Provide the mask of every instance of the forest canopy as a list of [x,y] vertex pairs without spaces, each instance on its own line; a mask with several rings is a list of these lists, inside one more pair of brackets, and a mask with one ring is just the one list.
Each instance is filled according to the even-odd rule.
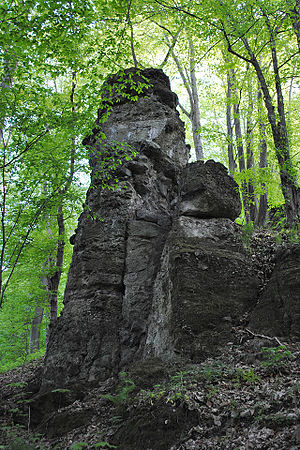
[[179,96],[179,108],[187,129],[187,141],[192,145],[191,160],[214,159],[223,163],[239,184],[243,208],[239,223],[259,227],[272,224],[293,227],[299,223],[300,209],[299,179],[300,63],[300,0],[212,0],[208,1],[158,0],[80,0],[68,1],[3,0],[0,6],[0,89],[1,217],[0,324],[0,357],[5,367],[20,357],[24,358],[45,346],[47,325],[56,318],[61,306],[64,286],[72,252],[68,238],[75,228],[87,186],[89,153],[82,141],[92,130],[101,100],[101,87],[108,75],[132,67],[140,69],[151,67],[163,69],[171,80],[172,88]]

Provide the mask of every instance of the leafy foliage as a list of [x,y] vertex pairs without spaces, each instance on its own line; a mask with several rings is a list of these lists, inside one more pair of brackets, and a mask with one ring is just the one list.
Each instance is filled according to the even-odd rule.
[[103,395],[102,397],[107,399],[116,405],[118,405],[127,401],[131,392],[135,389],[135,384],[133,380],[129,379],[127,373],[125,372],[121,372],[120,375],[121,381],[118,387],[117,386],[116,392],[114,395],[108,394]]
[[291,351],[287,349],[286,345],[281,345],[277,347],[262,347],[262,349],[261,350],[264,356],[264,360],[261,364],[268,369],[273,370],[279,370],[285,366],[287,362],[288,358],[289,359],[295,358]]

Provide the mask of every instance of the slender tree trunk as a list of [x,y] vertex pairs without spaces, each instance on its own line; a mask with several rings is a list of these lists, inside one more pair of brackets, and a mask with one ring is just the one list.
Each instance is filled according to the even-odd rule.
[[[239,170],[242,175],[245,171],[246,167],[244,153],[242,134],[241,128],[240,113],[238,95],[236,84],[235,75],[234,69],[231,69],[231,77],[234,88],[235,96],[235,101],[233,106],[234,114],[234,125],[236,140],[236,145],[238,157]],[[248,188],[247,183],[244,179],[241,184],[241,191],[244,210],[245,219],[246,223],[250,222],[249,208],[248,197]]]
[[48,281],[50,294],[49,298],[50,302],[50,325],[51,327],[57,318],[57,301],[58,289],[62,271],[64,254],[64,249],[65,245],[64,236],[65,231],[63,211],[61,204],[58,208],[57,218],[58,230],[58,241],[56,251],[55,266],[55,270],[54,274],[50,277],[48,277]]
[[[260,195],[258,213],[257,212],[256,222],[255,222],[257,226],[262,227],[264,226],[266,219],[267,215],[268,201],[268,192],[267,187],[264,182],[263,184],[262,182],[262,186],[264,190],[264,193]],[[267,166],[267,146],[266,141],[264,137],[261,137],[260,144],[260,162],[259,167],[262,168],[266,168]]]
[[130,28],[130,39],[131,51],[134,64],[134,68],[138,68],[138,63],[134,47],[134,36],[133,27],[130,16],[130,11],[132,0],[130,0],[129,4],[128,5],[127,22]]
[[43,307],[39,307],[37,306],[34,313],[34,317],[31,324],[30,336],[29,347],[29,354],[37,352],[40,348],[40,340],[41,324],[42,324],[44,308]]
[[[248,108],[249,108],[247,116],[246,135],[246,146],[247,166],[247,170],[254,169],[254,164],[253,141],[253,124],[252,120],[253,110],[253,102],[251,88],[249,85],[248,89],[249,95],[249,103]],[[253,181],[253,177],[249,174],[248,187],[248,193],[249,211],[250,221],[254,223],[256,218],[257,212],[257,202],[255,194],[255,189]]]
[[[240,121],[239,106],[238,104],[234,104],[234,124],[235,128],[236,144],[238,156],[239,168],[240,173],[245,172],[246,167],[245,162],[243,145],[241,129]],[[248,193],[247,184],[245,180],[241,184],[242,201],[243,201],[245,219],[246,223],[250,222],[249,208],[248,197]]]
[[294,64],[293,69],[292,75],[290,81],[289,88],[288,93],[289,91],[288,100],[288,105],[286,113],[287,121],[287,126],[290,138],[291,137],[292,137],[291,117],[291,106],[292,102],[293,86],[295,75],[297,68],[296,64]]
[[228,141],[227,150],[228,156],[229,172],[232,177],[237,167],[234,156],[233,135],[233,131],[231,114],[232,106],[232,91],[233,87],[230,74],[228,70],[227,77],[227,91],[226,95],[227,99],[226,106],[226,113],[227,135],[227,143]]
[[196,160],[202,160],[204,156],[203,153],[203,149],[201,137],[201,123],[200,116],[199,97],[198,93],[196,76],[195,71],[195,53],[193,43],[191,39],[189,40],[190,60],[190,68],[191,90],[192,95],[191,102],[191,115],[193,138],[196,156]]
[[[47,293],[48,303],[50,310],[49,327],[51,328],[57,318],[57,301],[58,289],[62,271],[64,254],[64,248],[65,244],[64,237],[65,230],[62,206],[58,207],[57,217],[58,231],[58,239],[56,247],[56,255],[50,254],[48,255],[47,260],[44,265],[44,272],[46,272],[41,278],[41,283]],[[39,349],[40,345],[40,329],[43,318],[44,308],[38,305],[35,309],[35,313],[31,325],[30,342],[29,349],[30,353]],[[49,237],[53,237],[53,233],[48,225],[47,229]]]
[[35,352],[39,350],[40,348],[40,339],[41,325],[43,320],[44,308],[41,306],[36,306],[34,313],[34,317],[31,323],[30,335],[29,346],[29,352],[30,354]]
[[[260,136],[259,145],[260,157],[259,168],[262,169],[266,168],[268,166],[267,159],[267,152],[266,133],[266,129],[262,114],[262,95],[260,87],[258,90],[258,113],[259,135]],[[264,189],[264,193],[260,195],[258,212],[256,219],[256,225],[259,227],[263,227],[265,223],[267,215],[268,199],[268,193],[267,186],[262,182],[262,188]]]
[[191,122],[196,159],[200,160],[204,158],[201,136],[201,122],[200,118],[199,97],[197,87],[197,83],[195,71],[195,54],[193,45],[191,40],[189,41],[190,47],[190,57],[189,78],[185,75],[184,70],[182,66],[170,44],[166,38],[166,42],[171,52],[172,57],[178,69],[180,75],[189,97],[190,107],[190,113],[180,104],[179,105],[184,114],[188,117]]

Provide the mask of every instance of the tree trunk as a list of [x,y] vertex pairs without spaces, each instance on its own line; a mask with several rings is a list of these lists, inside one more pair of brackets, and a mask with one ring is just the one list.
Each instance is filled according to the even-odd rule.
[[[247,116],[246,135],[246,146],[247,166],[247,170],[254,169],[254,164],[253,141],[253,122],[252,124],[253,106],[252,93],[249,85],[248,89],[249,95],[249,108]],[[252,176],[249,174],[248,189],[248,193],[249,211],[250,221],[254,223],[256,218],[257,212],[257,202],[255,194],[255,189]]]
[[203,149],[201,137],[201,123],[200,116],[199,97],[198,93],[196,76],[195,71],[195,54],[193,44],[191,39],[189,40],[190,60],[190,70],[191,88],[192,98],[190,99],[191,105],[191,117],[193,137],[194,144],[196,156],[196,160],[202,160],[204,156],[203,153]]
[[63,212],[61,204],[58,208],[57,218],[58,230],[58,239],[56,251],[55,266],[55,270],[54,274],[50,277],[48,277],[48,281],[50,294],[49,298],[50,308],[50,328],[57,318],[57,301],[58,289],[62,271],[64,254],[64,249],[65,245],[64,236],[65,230]]
[[233,89],[230,73],[228,70],[227,77],[227,92],[226,96],[227,98],[226,115],[227,131],[227,140],[228,144],[227,148],[228,158],[229,172],[232,177],[237,167],[234,156],[233,137],[233,131],[231,115],[232,105],[232,87]]
[[277,99],[277,104],[278,120],[269,90],[259,62],[252,51],[246,38],[242,39],[245,47],[248,52],[251,62],[255,69],[260,83],[268,116],[268,119],[271,126],[275,149],[276,154],[280,169],[280,175],[282,191],[284,197],[287,222],[291,224],[298,221],[300,217],[300,199],[299,188],[297,187],[296,176],[289,153],[289,142],[285,117],[284,104],[278,67],[276,49],[272,31],[270,31],[273,67],[275,76],[275,80]]
[[[259,206],[257,215],[255,224],[260,227],[263,227],[265,223],[267,215],[268,201],[268,194],[267,187],[264,182],[263,184],[262,182],[262,186],[264,189],[264,193],[260,195]],[[267,167],[267,146],[266,141],[264,137],[261,137],[260,142],[260,163],[258,167],[263,168]]]
[[[239,169],[240,173],[244,173],[246,168],[244,153],[242,134],[241,128],[240,115],[239,103],[235,77],[234,69],[231,69],[231,76],[232,82],[234,86],[235,96],[235,101],[233,106],[234,114],[234,124],[236,140],[236,144],[238,157]],[[248,197],[248,187],[245,179],[241,184],[241,189],[242,199],[244,210],[245,219],[246,223],[250,222],[249,208]]]
[[[58,232],[58,239],[56,247],[56,255],[54,258],[53,254],[49,254],[44,265],[44,271],[52,272],[53,268],[55,268],[54,273],[50,274],[46,274],[42,276],[41,281],[42,285],[47,292],[48,304],[50,308],[49,327],[50,330],[57,317],[57,301],[58,289],[63,265],[64,249],[65,244],[64,239],[65,228],[62,208],[61,204],[58,208],[57,216]],[[30,353],[39,349],[40,345],[40,329],[43,318],[44,307],[38,306],[35,309],[35,314],[31,326],[29,350]],[[52,232],[48,225],[48,234],[53,237]],[[48,340],[49,331],[47,331],[47,342]]]
[[190,49],[190,65],[189,69],[190,75],[190,81],[185,74],[183,68],[174,51],[172,48],[170,43],[166,40],[167,45],[171,51],[171,54],[176,65],[178,69],[180,75],[189,97],[190,107],[190,112],[186,111],[186,109],[179,104],[179,106],[183,112],[189,119],[191,121],[193,138],[194,145],[196,158],[197,160],[201,160],[204,156],[200,130],[201,130],[200,110],[199,105],[199,97],[197,87],[197,83],[195,71],[195,57],[194,48],[191,40],[189,41]]
[[30,354],[35,352],[39,350],[40,348],[40,333],[43,316],[44,308],[38,305],[35,309],[34,313],[34,317],[31,324],[30,336],[29,347],[29,352]]
[[[266,129],[262,114],[262,93],[260,87],[258,90],[258,114],[259,136],[260,136],[259,145],[260,155],[259,168],[262,169],[266,168],[268,166],[267,159],[267,152],[266,133]],[[260,195],[258,211],[255,224],[259,227],[263,227],[265,223],[267,215],[268,199],[268,195],[267,186],[262,182],[262,186],[264,190],[264,193]]]

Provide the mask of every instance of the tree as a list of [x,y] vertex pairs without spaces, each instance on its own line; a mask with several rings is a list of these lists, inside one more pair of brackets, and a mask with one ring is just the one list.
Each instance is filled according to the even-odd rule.
[[[263,170],[268,167],[267,156],[266,129],[263,116],[262,105],[261,101],[262,97],[261,89],[258,87],[258,93],[257,97],[258,103],[258,113],[259,135],[259,151],[260,155],[259,162],[259,169]],[[260,227],[264,226],[266,220],[267,210],[267,200],[268,196],[267,187],[264,181],[262,184],[263,192],[260,194],[259,205],[255,221],[256,225]]]
[[[129,58],[125,49],[128,41],[123,28],[123,10],[118,2],[110,9],[102,2],[92,3],[88,1],[75,1],[68,4],[61,2],[30,1],[21,3],[5,2],[2,6],[3,29],[7,32],[1,35],[0,86],[2,94],[0,108],[0,148],[2,160],[1,237],[0,303],[9,311],[15,301],[20,301],[20,306],[26,304],[20,327],[31,351],[39,347],[41,323],[45,323],[44,311],[50,304],[49,315],[50,324],[57,318],[57,298],[62,271],[65,241],[65,221],[63,211],[68,210],[71,203],[77,202],[84,192],[75,188],[80,182],[77,171],[86,170],[82,165],[87,165],[88,152],[80,142],[92,129],[96,110],[99,106],[100,86],[108,72],[115,71],[115,67],[126,64]],[[39,288],[16,298],[11,295],[27,257],[37,238],[37,231],[46,225],[53,246],[45,247],[43,257],[36,262],[36,282]],[[56,210],[57,225],[48,226],[48,220],[53,214]]]
[[[287,222],[292,223],[299,219],[300,203],[296,172],[290,153],[290,144],[288,134],[282,84],[281,71],[298,53],[294,48],[289,49],[289,54],[285,55],[280,50],[282,40],[282,33],[286,33],[291,38],[289,23],[284,19],[287,14],[286,5],[280,1],[267,4],[263,1],[253,2],[249,0],[241,5],[238,0],[234,1],[222,1],[216,0],[210,3],[202,2],[186,6],[184,2],[168,3],[156,0],[156,4],[179,16],[188,16],[189,20],[206,27],[211,35],[217,35],[223,38],[229,52],[240,60],[253,67],[261,87],[274,142],[275,152],[279,167],[282,191],[285,203]],[[266,52],[271,59],[271,78],[265,71],[259,60],[261,52]],[[276,104],[274,104],[272,97],[273,87],[276,95]],[[279,42],[279,33],[281,37]]]
[[227,72],[227,79],[226,102],[226,115],[227,137],[227,151],[228,159],[229,173],[233,176],[236,170],[236,165],[234,153],[233,138],[232,115],[232,108],[233,86],[232,79],[230,70],[228,67]]
[[[283,66],[279,64],[277,46],[279,30],[279,20],[281,15],[275,15],[275,20],[271,21],[271,15],[263,5],[258,2],[256,10],[250,2],[247,10],[249,19],[255,17],[250,22],[253,34],[253,28],[257,26],[257,23],[264,28],[268,40],[272,60],[273,76],[273,80],[275,87],[277,106],[275,107],[273,103],[271,93],[261,64],[256,53],[258,50],[254,49],[250,41],[253,36],[246,37],[246,32],[245,28],[241,30],[238,24],[238,18],[234,19],[228,4],[221,8],[223,15],[226,10],[228,20],[221,19],[221,28],[227,43],[228,51],[249,64],[253,66],[261,86],[268,115],[268,119],[271,126],[277,159],[280,169],[280,174],[282,190],[285,201],[286,214],[288,222],[292,223],[300,218],[300,206],[299,189],[297,185],[296,172],[293,166],[290,154],[290,147],[286,119],[284,97],[283,99],[282,85],[279,68]],[[240,49],[235,49],[237,44],[242,44],[247,53],[247,57]]]
[[[53,209],[46,221],[40,222],[37,228],[32,233],[30,242],[21,256],[15,271],[14,276],[6,291],[6,300],[2,308],[0,316],[0,356],[2,364],[9,367],[19,357],[22,361],[28,358],[29,354],[45,350],[46,336],[50,318],[49,292],[45,289],[47,278],[54,274],[55,267],[44,267],[45,255],[55,254],[57,243],[59,239],[59,231],[55,219],[55,209]],[[67,240],[65,247],[63,266],[60,271],[61,279],[57,295],[58,299],[58,315],[62,308],[63,293],[72,254],[72,247]],[[72,233],[81,207],[81,202],[74,200],[73,205],[65,206],[65,216],[66,235]],[[50,221],[52,225],[52,234],[48,235],[47,225]]]
[[[190,107],[190,111],[187,111],[180,102],[179,106],[182,111],[188,118],[191,121],[196,160],[202,160],[204,156],[201,135],[201,125],[200,114],[199,99],[196,75],[196,68],[195,51],[192,39],[188,38],[188,50],[189,54],[188,67],[183,67],[178,58],[173,47],[173,43],[170,42],[166,34],[165,38],[173,59],[176,65],[181,78],[188,95]],[[177,36],[172,36],[174,42],[177,40]]]
[[[21,255],[30,239],[30,235],[47,212],[55,202],[59,206],[66,191],[64,187],[80,167],[82,161],[87,155],[80,141],[92,126],[99,94],[95,95],[105,75],[97,76],[102,67],[95,68],[93,64],[101,61],[110,68],[109,55],[104,54],[110,46],[117,53],[116,49],[118,45],[119,59],[123,59],[122,38],[122,13],[117,6],[108,13],[108,9],[102,3],[98,3],[96,8],[89,0],[72,2],[67,4],[63,2],[42,2],[28,1],[21,3],[5,1],[1,7],[2,16],[1,24],[3,31],[0,38],[1,57],[0,64],[0,84],[1,92],[0,115],[1,196],[0,305],[2,305],[6,289],[10,282]],[[73,78],[71,90],[73,97],[71,103],[68,89],[60,89],[58,85],[64,85],[68,76]],[[77,74],[80,79],[79,87],[74,100],[74,81]],[[119,35],[121,42],[116,41]],[[76,101],[77,109],[73,109]],[[105,37],[101,36],[105,30]]]
[[[168,0],[74,1],[68,3],[30,0],[19,2],[4,0],[0,7],[1,32],[0,37],[0,113],[1,221],[0,276],[1,296],[0,301],[7,312],[18,300],[20,307],[15,309],[22,332],[28,346],[30,326],[32,331],[31,348],[37,347],[39,319],[43,316],[42,329],[46,319],[54,320],[56,316],[56,298],[59,287],[63,255],[65,219],[73,201],[79,201],[80,173],[87,170],[88,150],[81,145],[82,139],[90,133],[100,101],[100,86],[108,74],[133,65],[137,67],[154,66],[163,68],[177,83],[172,86],[185,91],[180,106],[191,125],[197,159],[202,159],[204,146],[206,158],[212,156],[229,165],[229,171],[240,184],[247,221],[263,227],[267,214],[267,208],[285,202],[286,215],[290,224],[299,217],[299,191],[297,179],[297,146],[299,142],[299,103],[297,72],[299,66],[300,0],[244,1],[214,0],[210,2],[188,2]],[[28,288],[23,297],[16,284],[22,285],[22,275],[30,277],[24,266],[42,236],[51,242],[36,258],[36,279],[32,289]],[[210,69],[209,81],[203,79],[201,62]],[[52,302],[52,313],[46,311]],[[281,186],[282,196],[277,187]]]

